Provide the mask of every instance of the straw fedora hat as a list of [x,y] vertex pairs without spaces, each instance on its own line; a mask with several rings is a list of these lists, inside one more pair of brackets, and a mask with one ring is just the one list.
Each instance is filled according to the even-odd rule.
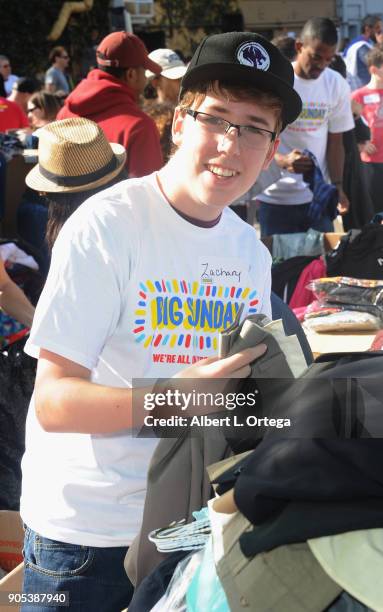
[[71,118],[53,122],[47,125],[39,131],[38,163],[28,174],[26,178],[26,184],[34,190],[48,192],[76,192],[89,190],[104,185],[119,174],[126,160],[126,151],[122,145],[108,142],[102,129],[94,122],[84,118]]

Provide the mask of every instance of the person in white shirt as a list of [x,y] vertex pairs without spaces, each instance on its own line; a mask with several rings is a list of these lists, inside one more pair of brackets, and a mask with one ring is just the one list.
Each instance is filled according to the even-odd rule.
[[[142,522],[147,470],[157,440],[132,436],[144,417],[144,409],[133,411],[133,380],[183,376],[194,379],[244,378],[250,374],[249,363],[266,352],[263,344],[219,361],[217,356],[219,331],[231,325],[235,319],[259,312],[270,316],[271,257],[253,229],[228,209],[228,205],[252,186],[261,170],[267,168],[279,143],[279,132],[298,116],[302,102],[293,88],[293,70],[290,63],[262,36],[246,32],[214,35],[205,38],[183,78],[179,104],[175,111],[172,134],[177,151],[160,172],[120,183],[84,202],[65,223],[54,245],[50,272],[36,311],[27,351],[39,358],[35,389],[27,420],[21,507],[21,516],[26,525],[24,592],[69,591],[70,610],[112,612],[128,606],[133,589],[123,569],[123,559]],[[75,190],[83,162],[94,158],[88,153],[80,156],[68,177],[52,171],[52,153],[40,159],[34,173],[34,189],[53,182]],[[105,159],[104,172],[109,172],[115,162]],[[62,155],[63,168],[69,166],[71,155]],[[100,170],[95,168],[88,178],[94,181]]]
[[344,153],[342,137],[344,132],[353,128],[354,124],[351,109],[349,86],[341,76],[327,67],[336,52],[337,38],[336,28],[332,21],[326,18],[312,18],[304,25],[300,39],[296,43],[297,57],[293,65],[295,78],[294,87],[301,97],[303,104],[302,112],[295,122],[287,127],[281,136],[281,141],[275,159],[280,169],[280,178],[257,196],[260,203],[259,216],[262,235],[304,232],[311,227],[320,231],[332,231],[332,221],[326,209],[319,220],[313,220],[309,213],[313,195],[303,176],[313,168],[313,161],[302,151],[306,149],[315,155],[325,180],[335,185],[338,191],[338,212],[343,215],[349,209],[349,202],[342,188]]
[[12,69],[10,61],[8,57],[4,55],[0,55],[0,74],[2,75],[4,82],[4,86],[7,98],[12,92],[12,89],[14,84],[18,81],[19,77],[12,73]]

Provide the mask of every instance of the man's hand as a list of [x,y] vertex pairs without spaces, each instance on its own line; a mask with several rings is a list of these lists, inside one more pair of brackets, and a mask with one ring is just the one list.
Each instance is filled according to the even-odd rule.
[[280,154],[276,153],[275,157],[277,164],[282,168],[292,173],[303,174],[312,170],[313,166],[313,163],[309,156],[303,155],[301,151],[297,149],[293,149],[289,154],[285,155]]
[[364,141],[366,142],[360,144],[359,147],[360,152],[367,153],[365,154],[371,155],[375,154],[377,151],[377,147],[370,141]]
[[213,379],[216,378],[245,378],[249,376],[251,372],[250,363],[261,356],[266,352],[267,347],[264,343],[257,346],[244,350],[233,355],[222,359],[215,357],[207,358],[199,361],[193,365],[179,372],[173,378]]
[[344,215],[345,214],[349,211],[350,205],[348,198],[344,192],[342,188],[338,188],[338,195],[339,193],[337,209],[340,215]]

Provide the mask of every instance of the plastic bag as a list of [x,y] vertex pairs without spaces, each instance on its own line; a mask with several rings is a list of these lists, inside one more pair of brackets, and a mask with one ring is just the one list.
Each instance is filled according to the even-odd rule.
[[213,554],[212,540],[211,536],[203,549],[184,558],[177,566],[165,594],[152,609],[151,612],[201,612],[205,611],[214,612],[231,612],[223,589],[216,572]]
[[205,610],[211,612],[230,612],[230,610],[225,593],[217,574],[214,561],[213,554],[212,538],[210,537],[203,551],[203,558],[193,577],[186,594],[187,608],[187,612],[201,612]]
[[372,331],[379,330],[381,325],[381,320],[375,316],[366,312],[361,312],[346,310],[345,311],[307,319],[305,321],[305,328],[318,332],[329,332],[334,331],[338,332],[359,331]]
[[333,277],[331,278],[322,278],[311,281],[308,286],[314,293],[321,304],[329,304],[347,307],[351,310],[356,310],[370,313],[376,316],[383,318],[383,281],[363,279],[357,279],[345,277]]
[[187,612],[186,594],[194,575],[202,561],[204,553],[204,549],[197,552],[190,554],[181,561],[177,565],[171,580],[165,594],[150,611],[152,612]]

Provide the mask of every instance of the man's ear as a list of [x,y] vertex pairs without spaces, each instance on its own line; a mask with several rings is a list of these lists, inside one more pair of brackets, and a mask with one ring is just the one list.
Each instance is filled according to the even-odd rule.
[[124,72],[124,80],[126,84],[131,85],[133,84],[136,79],[136,69],[131,67],[131,68],[126,69]]
[[271,144],[265,158],[262,168],[262,170],[267,170],[274,156],[278,149],[280,143],[280,139],[276,138]]
[[183,126],[185,118],[185,110],[179,108],[181,107],[176,107],[174,113],[172,127],[172,138],[173,142],[176,146],[180,146],[182,142],[183,130]]

